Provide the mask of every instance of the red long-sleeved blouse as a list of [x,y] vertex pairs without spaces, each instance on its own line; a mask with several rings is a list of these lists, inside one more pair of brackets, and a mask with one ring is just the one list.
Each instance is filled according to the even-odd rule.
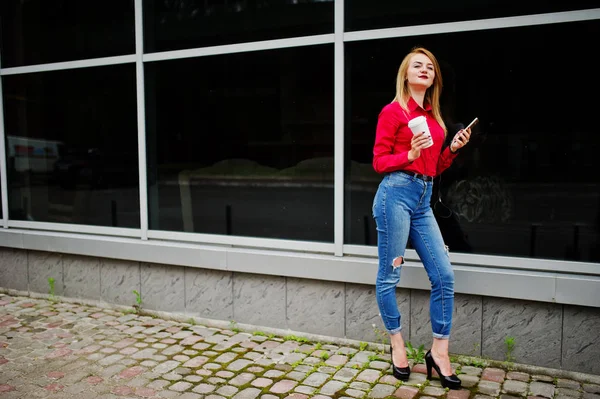
[[[425,109],[421,108],[411,97],[408,103],[408,111],[402,109],[397,101],[392,102],[384,107],[380,113],[377,125],[375,142],[373,150],[373,166],[376,172],[383,173],[404,170],[435,177],[449,167],[457,154],[451,152],[449,146],[441,151],[445,138],[444,130],[435,119],[430,105],[426,104]],[[433,146],[422,150],[420,157],[412,162],[408,161],[408,152],[410,151],[413,134],[407,124],[409,120],[421,115],[425,116],[434,142]]]

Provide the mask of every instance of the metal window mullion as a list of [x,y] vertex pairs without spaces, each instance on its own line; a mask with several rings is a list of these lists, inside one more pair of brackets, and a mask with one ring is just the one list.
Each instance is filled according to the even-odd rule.
[[[2,228],[8,228],[8,201],[7,178],[6,150],[4,114],[3,99],[3,90],[2,79],[0,75],[0,178],[2,217]],[[1,62],[1,53],[0,55],[0,64]]]
[[143,19],[142,0],[135,0],[134,4],[135,10],[135,38],[136,50],[135,55],[136,73],[137,111],[138,133],[138,158],[139,180],[140,213],[141,240],[148,240],[148,201],[147,178],[146,145],[145,103],[145,89],[143,55]]
[[343,256],[344,226],[344,113],[344,7],[344,0],[335,0],[334,7],[334,256]]

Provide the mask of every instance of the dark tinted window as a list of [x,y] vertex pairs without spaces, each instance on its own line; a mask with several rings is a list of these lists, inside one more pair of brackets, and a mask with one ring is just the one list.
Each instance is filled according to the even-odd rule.
[[296,1],[284,0],[249,0],[228,2],[208,0],[170,1],[144,0],[144,29],[145,51],[151,52],[265,40],[329,33],[333,33],[333,0],[300,0]]
[[125,227],[140,227],[137,127],[136,110],[135,66],[131,64],[114,66],[5,76],[3,82],[10,219]]
[[2,67],[10,67],[130,54],[135,52],[133,0],[114,0],[92,1],[70,0],[0,0]]
[[245,53],[152,63],[146,64],[150,223],[152,229],[319,241],[333,241],[333,45]]
[[587,22],[569,23],[352,43],[347,48],[347,173],[346,243],[376,245],[376,233],[371,215],[372,200],[381,177],[371,171],[372,151],[378,113],[394,96],[396,74],[402,58],[415,44],[423,45],[431,50],[441,63],[444,81],[443,108],[446,122],[454,133],[460,123],[467,124],[476,116],[481,120],[469,145],[442,176],[441,187],[444,200],[454,211],[454,218],[437,218],[446,241],[453,251],[486,254],[594,261],[600,260],[600,158],[597,154],[600,143],[595,110],[600,107],[600,80],[594,69],[587,41],[580,38],[600,37],[600,20]]
[[463,0],[459,2],[452,1],[436,0],[425,2],[410,2],[394,0],[346,0],[344,4],[345,9],[346,31],[352,31],[403,26],[412,26],[424,24],[471,20],[565,11],[593,8],[598,7],[598,2],[594,0],[576,0],[567,2],[561,1],[532,0],[526,1],[510,0],[506,1],[498,0],[485,1],[475,0]]

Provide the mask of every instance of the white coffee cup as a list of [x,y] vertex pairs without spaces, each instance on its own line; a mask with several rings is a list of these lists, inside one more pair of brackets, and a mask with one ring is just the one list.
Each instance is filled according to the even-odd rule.
[[408,126],[415,135],[419,133],[424,132],[429,139],[429,144],[425,148],[429,148],[434,144],[431,135],[430,131],[428,126],[426,117],[422,116],[417,117],[412,119],[408,122]]

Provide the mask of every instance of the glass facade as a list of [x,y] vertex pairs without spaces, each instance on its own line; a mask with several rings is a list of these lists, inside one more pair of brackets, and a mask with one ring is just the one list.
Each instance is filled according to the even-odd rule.
[[[597,37],[600,33],[599,21],[581,22],[423,36],[416,41],[413,37],[350,43],[347,47],[347,91],[346,158],[350,159],[346,172],[346,242],[363,245],[376,245],[376,233],[369,207],[381,177],[371,171],[373,133],[379,111],[395,96],[395,78],[401,59],[417,42],[432,51],[442,66],[444,89],[441,106],[451,135],[476,116],[480,119],[470,143],[437,183],[442,192],[442,201],[454,211],[450,218],[440,212],[438,221],[447,244],[457,252],[600,262],[600,240],[598,220],[600,213],[600,185],[597,176],[600,160],[594,153],[600,144],[594,114],[586,111],[590,105],[593,110],[600,105],[597,93],[600,88],[600,80],[586,73],[576,100],[565,95],[564,90],[577,80],[569,63],[586,63],[587,44],[579,37]],[[566,122],[575,116],[577,125]]]
[[345,8],[345,31],[353,31],[412,26],[437,23],[480,20],[484,19],[523,16],[545,13],[551,13],[587,9],[591,9],[598,6],[597,1],[592,0],[556,1],[534,0],[525,1],[513,0],[489,0],[485,1],[471,0],[462,0],[458,2],[450,2],[442,0],[435,0],[424,3],[389,0],[346,0],[344,4]]
[[[377,236],[371,213],[373,197],[381,178],[371,169],[372,152],[378,113],[394,97],[396,73],[403,56],[417,44],[429,48],[441,62],[444,81],[442,111],[451,134],[477,116],[480,120],[470,144],[436,184],[448,209],[436,215],[446,241],[453,252],[600,263],[600,162],[594,151],[600,144],[593,112],[599,105],[600,79],[592,72],[588,39],[600,35],[600,9],[587,0],[559,3],[475,2],[414,4],[392,1],[344,0],[345,15],[334,14],[335,1],[295,0],[226,2],[133,0],[84,3],[72,0],[0,1],[0,56],[6,161],[7,209],[1,209],[8,222],[51,222],[59,232],[62,224],[132,228],[165,233],[200,233],[211,236],[253,237],[306,242],[308,252],[315,242],[349,246],[347,253],[374,251]],[[85,68],[75,61],[134,54],[136,38],[143,42],[142,69],[132,60]],[[413,36],[404,31],[389,31],[389,37],[371,39],[369,30],[400,27],[419,29],[426,26],[430,34]],[[344,22],[346,32],[354,32],[351,41],[332,35],[335,23]],[[135,4],[142,9],[143,36],[135,38]],[[507,18],[505,28],[486,29],[481,19]],[[334,88],[336,71],[344,71],[344,85]],[[335,122],[335,108],[343,110],[343,127]],[[336,57],[335,45],[344,46],[343,57]],[[449,28],[430,24],[457,22]],[[536,23],[526,23],[535,14]],[[334,178],[341,171],[345,179]]]
[[146,52],[154,52],[210,46],[287,38],[320,34],[333,33],[334,19],[333,15],[334,5],[333,0],[248,0],[227,2],[202,0],[172,1],[144,0],[144,43]]
[[7,172],[10,219],[19,220],[139,228],[140,224],[135,72],[134,64],[12,75],[3,78]]
[[146,78],[149,190],[149,220],[151,229],[333,242],[333,72],[333,45],[322,45],[156,62],[146,64]]
[[2,0],[0,4],[0,20],[2,68],[123,55],[135,52],[134,19],[134,0],[124,0],[83,1],[77,0],[32,0],[28,1],[14,0]]

